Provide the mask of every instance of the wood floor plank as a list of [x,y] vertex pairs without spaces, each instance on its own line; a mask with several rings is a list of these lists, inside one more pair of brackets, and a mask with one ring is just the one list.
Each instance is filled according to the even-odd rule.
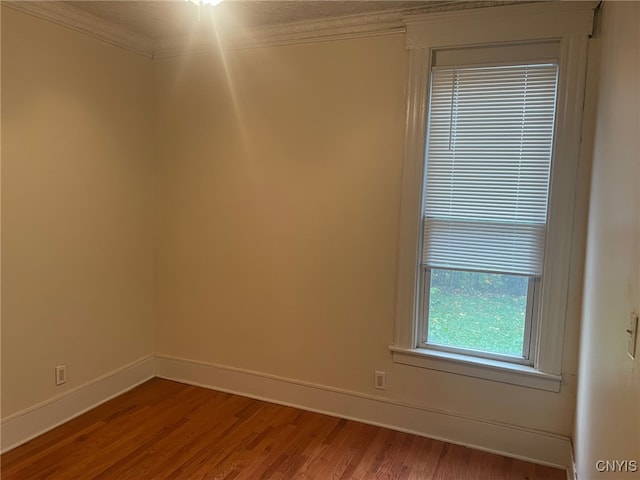
[[500,480],[508,478],[506,465],[504,457],[486,452],[474,450],[471,454],[470,465],[475,466],[475,472],[472,478],[475,480]]
[[3,480],[130,480],[259,480],[361,480],[380,479],[417,480],[563,480],[567,477],[564,471],[391,430],[160,379],[154,379],[1,456],[0,471]]

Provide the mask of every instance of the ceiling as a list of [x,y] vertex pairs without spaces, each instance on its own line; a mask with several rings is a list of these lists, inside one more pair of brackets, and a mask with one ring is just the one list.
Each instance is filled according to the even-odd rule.
[[227,0],[215,7],[199,7],[188,1],[178,0],[174,1],[70,1],[66,3],[76,8],[81,9],[106,21],[117,24],[131,31],[155,40],[170,37],[184,36],[192,33],[194,28],[206,28],[209,17],[231,19],[238,28],[259,28],[307,21],[394,10],[403,10],[429,7],[433,8],[451,6],[461,2],[441,1],[319,1],[312,0],[302,1],[262,0],[255,1],[245,0]]
[[411,1],[395,0],[388,1],[368,0],[345,1],[331,0],[227,0],[215,7],[200,7],[186,0],[158,0],[60,1],[4,1],[4,5],[75,29],[110,43],[149,57],[169,56],[222,48],[237,48],[260,45],[273,45],[296,42],[396,33],[404,31],[402,17],[412,14],[442,12],[523,2],[496,0],[483,1],[473,0],[449,0]]

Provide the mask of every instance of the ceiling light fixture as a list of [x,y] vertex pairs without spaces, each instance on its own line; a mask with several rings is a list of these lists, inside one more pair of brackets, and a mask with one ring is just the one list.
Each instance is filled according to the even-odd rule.
[[222,3],[223,0],[185,0],[200,6],[215,6],[221,3]]

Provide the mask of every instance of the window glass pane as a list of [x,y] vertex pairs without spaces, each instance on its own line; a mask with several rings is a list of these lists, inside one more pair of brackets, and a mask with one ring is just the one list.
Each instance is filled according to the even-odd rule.
[[451,347],[475,350],[512,356],[522,357],[524,340],[529,278],[524,276],[438,269],[432,269],[429,295],[427,343]]

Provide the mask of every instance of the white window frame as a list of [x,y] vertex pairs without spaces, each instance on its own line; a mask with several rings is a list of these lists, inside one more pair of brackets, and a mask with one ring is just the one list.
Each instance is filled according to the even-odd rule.
[[[544,2],[544,3],[485,8],[470,11],[414,16],[404,18],[409,59],[407,117],[403,172],[394,342],[390,347],[394,362],[529,387],[558,392],[562,381],[562,361],[570,276],[572,272],[571,260],[580,147],[588,39],[592,29],[593,14],[598,2]],[[428,113],[428,86],[433,52],[450,48],[517,44],[518,43],[556,41],[560,43],[558,95],[549,200],[548,221],[539,308],[532,354],[533,364],[526,365],[420,347],[420,253],[422,193],[425,158],[425,142]]]

